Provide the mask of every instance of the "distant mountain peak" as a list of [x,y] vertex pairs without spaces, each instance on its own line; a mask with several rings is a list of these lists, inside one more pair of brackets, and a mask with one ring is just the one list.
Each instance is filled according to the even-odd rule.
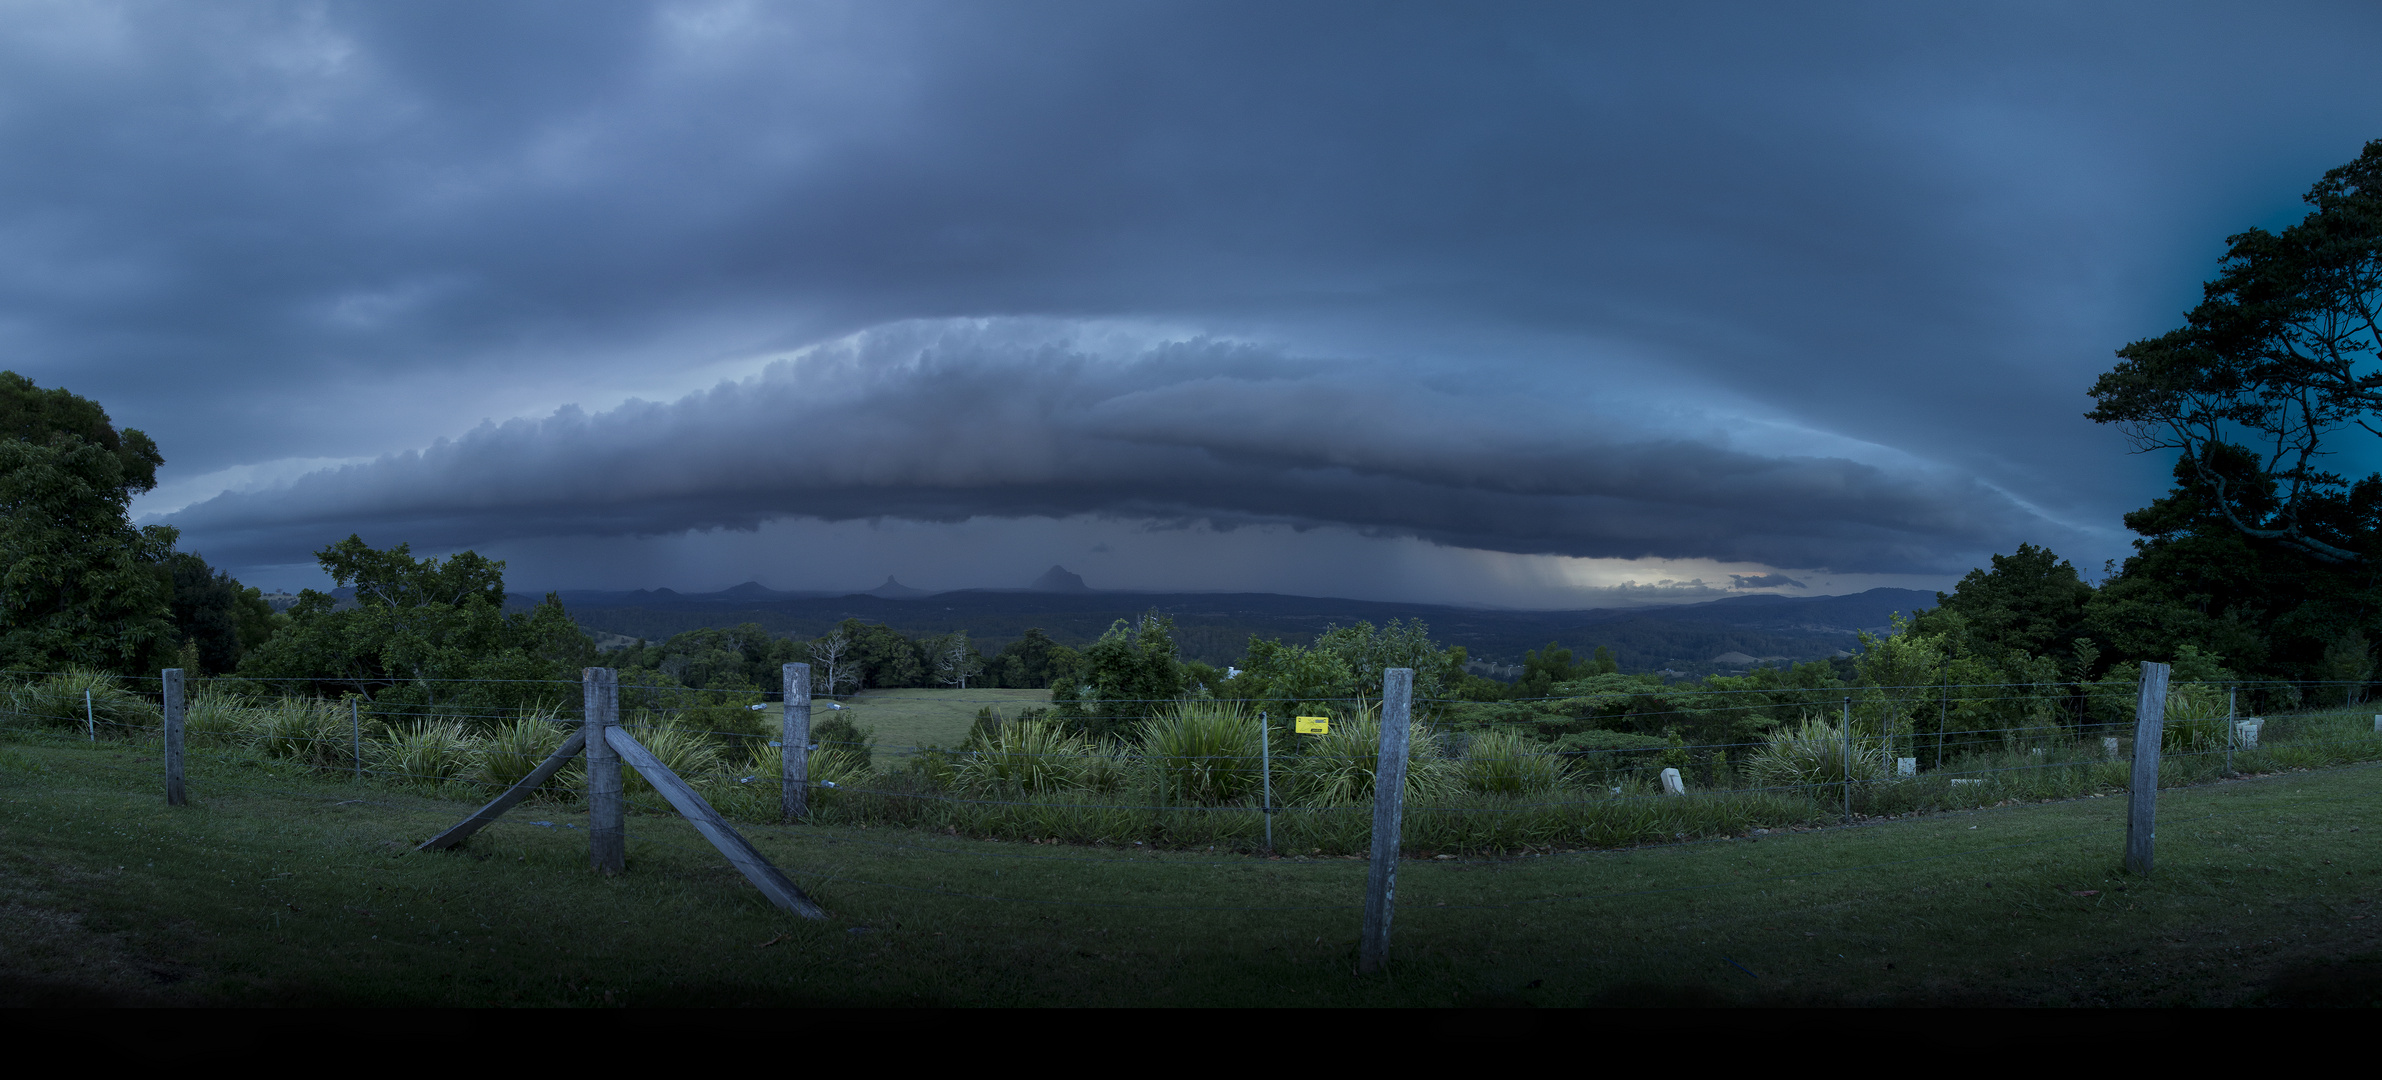
[[1054,565],[1030,585],[1029,589],[1036,591],[1063,592],[1086,592],[1091,591],[1081,576],[1067,570],[1062,566]]
[[748,581],[721,591],[722,596],[776,596],[776,592],[754,581]]
[[907,598],[931,595],[928,591],[902,585],[894,576],[889,575],[884,583],[873,589],[867,590],[865,594],[889,599],[896,598]]

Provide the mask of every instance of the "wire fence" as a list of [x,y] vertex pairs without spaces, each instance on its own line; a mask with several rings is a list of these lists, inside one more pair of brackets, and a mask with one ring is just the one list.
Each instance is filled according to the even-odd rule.
[[[1880,819],[2124,790],[2133,753],[2133,724],[2069,708],[2038,684],[1713,690],[1616,715],[1637,733],[1611,731],[1611,695],[1525,699],[1538,717],[1456,701],[1419,701],[1402,833],[1407,851],[1479,857],[1619,847]],[[809,821],[1014,840],[1344,856],[1370,849],[1378,701],[1350,697],[1293,703],[1110,699],[1057,709],[1022,705],[1013,697],[943,691],[937,701],[978,715],[947,744],[878,745],[855,728],[821,725],[807,752]],[[275,765],[415,792],[482,801],[519,783],[561,745],[578,722],[580,683],[549,680],[431,680],[405,694],[326,696],[326,681],[198,680],[185,693],[188,752],[226,762]],[[2255,682],[2183,686],[2170,696],[2158,776],[2165,787],[2245,772],[2382,760],[2382,715],[2358,710],[2352,684]],[[783,705],[754,692],[623,686],[622,725],[731,820],[757,825],[779,821]],[[0,672],[0,724],[119,742],[155,739],[162,723],[160,679],[73,672]],[[584,801],[584,765],[555,774],[536,796],[565,808]],[[1648,734],[1682,718],[1748,736],[1700,741]],[[625,778],[632,810],[669,813],[665,800],[632,770]],[[1298,733],[1302,713],[1326,720],[1318,734]],[[2293,711],[2251,714],[2250,706],[2284,705]]]

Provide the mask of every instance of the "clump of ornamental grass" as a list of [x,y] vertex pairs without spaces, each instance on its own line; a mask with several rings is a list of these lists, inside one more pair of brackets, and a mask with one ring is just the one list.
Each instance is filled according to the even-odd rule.
[[[628,728],[630,734],[674,774],[691,785],[699,786],[715,780],[723,766],[719,745],[706,730],[694,728],[675,721],[663,724]],[[651,793],[654,789],[638,770],[623,761],[622,768],[625,792],[632,795]]]
[[952,780],[963,788],[984,792],[1051,794],[1078,786],[1090,764],[1094,748],[1086,738],[1068,733],[1047,719],[1019,719],[1008,722],[983,737],[951,762]]
[[185,735],[194,743],[202,742],[234,744],[242,740],[249,726],[250,706],[242,697],[213,685],[202,683],[187,695],[184,708]]
[[[500,723],[479,740],[476,777],[493,792],[505,790],[525,779],[567,741],[569,733],[557,720],[557,712],[553,707],[521,709],[514,719]],[[541,793],[559,793],[562,787],[559,774],[541,787]]]
[[1254,794],[1264,779],[1260,722],[1238,702],[1207,700],[1175,702],[1141,725],[1139,742],[1143,761],[1168,799],[1210,805],[1234,802]]
[[[843,789],[864,785],[874,777],[870,765],[849,747],[824,745],[809,754],[806,774],[811,786],[809,800],[814,807],[827,804],[841,797]],[[763,744],[752,749],[739,781],[754,789],[749,801],[774,805],[781,791],[784,763],[782,746]]]
[[2162,753],[2200,753],[2225,750],[2230,741],[2228,710],[2224,693],[2216,687],[2197,683],[2172,686],[2166,700],[2161,742]]
[[1533,795],[1553,790],[1565,780],[1564,762],[1560,757],[1516,732],[1505,729],[1493,729],[1474,735],[1456,766],[1463,786],[1472,792],[1495,795]]
[[1759,787],[1775,788],[1844,783],[1873,783],[1884,778],[1888,772],[1882,744],[1876,736],[1852,729],[1847,747],[1847,727],[1807,714],[1798,725],[1779,729],[1747,757],[1743,767],[1745,776]]
[[252,749],[268,757],[289,760],[317,768],[332,769],[353,765],[352,743],[358,735],[352,728],[349,710],[338,703],[312,698],[285,697],[267,706],[242,710],[243,732]]
[[[1343,718],[1334,718],[1327,733],[1299,737],[1298,752],[1289,769],[1288,785],[1291,800],[1313,804],[1360,802],[1373,798],[1382,732],[1376,710],[1367,709]],[[1408,800],[1447,798],[1460,792],[1463,784],[1452,763],[1437,755],[1438,736],[1428,725],[1416,723],[1411,726],[1405,793]]]
[[366,748],[371,769],[380,778],[432,789],[463,778],[474,769],[477,745],[460,721],[425,720],[390,730],[384,737],[373,740]]
[[119,677],[96,671],[74,669],[41,676],[9,689],[3,705],[12,723],[25,726],[85,730],[87,725],[97,737],[128,738],[163,726],[160,707],[127,688]]

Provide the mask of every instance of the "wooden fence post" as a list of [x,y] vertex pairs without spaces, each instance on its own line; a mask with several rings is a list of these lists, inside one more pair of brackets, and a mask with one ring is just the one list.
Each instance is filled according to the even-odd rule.
[[1380,738],[1375,778],[1375,804],[1359,966],[1360,973],[1372,973],[1384,967],[1394,908],[1395,878],[1399,853],[1411,729],[1412,668],[1393,668],[1385,670],[1379,728]]
[[2170,669],[2168,665],[2148,662],[2141,664],[2133,763],[2130,781],[2125,870],[2146,877],[2152,873],[2155,835],[2155,812],[2164,717]]
[[590,866],[599,873],[615,876],[625,871],[625,799],[620,758],[607,739],[608,729],[618,724],[618,693],[617,672],[611,668],[592,667],[583,669],[584,736],[587,771],[587,793],[590,815]]
[[1261,739],[1261,777],[1265,851],[1270,856],[1274,853],[1273,830],[1274,809],[1272,805],[1270,744],[1270,722],[1267,710],[1260,710],[1258,716]]
[[164,726],[165,795],[168,805],[184,805],[186,801],[184,781],[184,730],[185,722],[184,669],[164,669],[161,673]]
[[1850,800],[1852,777],[1852,751],[1851,747],[1852,725],[1851,709],[1852,699],[1849,695],[1843,699],[1842,714],[1842,750],[1844,777],[1842,796],[1843,800],[1842,820],[1849,824],[1851,819]]
[[808,805],[808,759],[811,740],[811,669],[807,663],[785,663],[782,670],[784,703],[781,738],[782,783],[781,810],[783,821],[790,823],[806,817]]

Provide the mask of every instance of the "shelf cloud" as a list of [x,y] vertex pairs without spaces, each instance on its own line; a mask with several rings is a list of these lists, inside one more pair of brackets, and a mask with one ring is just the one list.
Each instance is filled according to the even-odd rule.
[[[1065,326],[959,320],[875,328],[681,400],[494,423],[423,449],[314,473],[277,488],[223,494],[167,517],[201,547],[231,562],[284,563],[351,531],[436,547],[518,537],[661,534],[702,529],[750,529],[771,518],[958,520],[1072,515],[1325,526],[1509,553],[1710,559],[1787,566],[1848,566],[1871,572],[1942,572],[1979,544],[2056,529],[2003,495],[1959,473],[1913,461],[1896,467],[1832,456],[1762,452],[1634,422],[1623,411],[1540,404],[1512,391],[1435,387],[1420,379],[1386,378],[1382,366],[1297,357],[1242,343],[1201,339],[1162,341],[1127,351],[1088,349]],[[1738,580],[1739,588],[1795,583],[1772,575]]]

